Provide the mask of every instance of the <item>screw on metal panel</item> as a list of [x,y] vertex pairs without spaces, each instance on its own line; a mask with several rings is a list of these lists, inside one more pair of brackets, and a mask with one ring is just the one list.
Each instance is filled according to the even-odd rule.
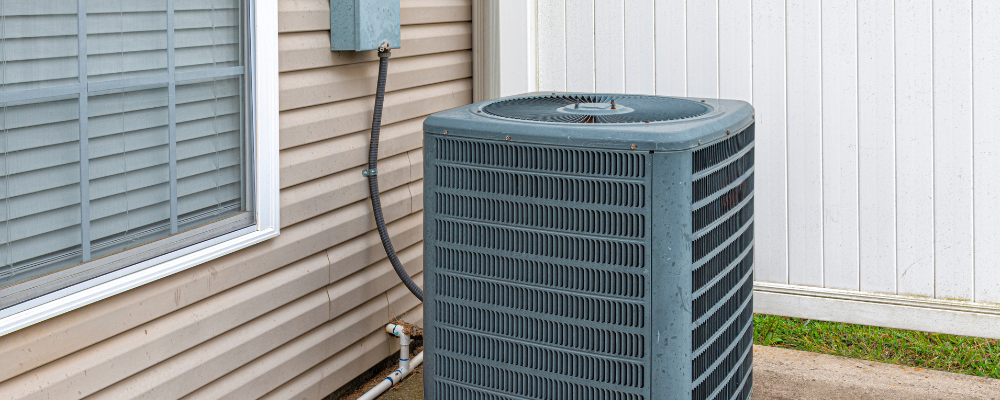
[[634,150],[638,147],[634,144],[631,144],[630,148]]
[[728,129],[726,132],[727,137],[729,134],[730,136],[730,132]]
[[646,120],[648,121],[644,121],[644,123],[650,123],[650,121]]
[[506,136],[505,140],[508,141],[510,141],[511,137],[510,139],[510,136]]
[[706,100],[701,100],[702,103],[706,102],[704,101]]
[[449,134],[448,133],[448,131],[446,130],[442,133],[445,135]]
[[616,104],[614,100],[611,100],[611,109],[617,109],[616,106]]
[[477,113],[482,113],[482,111],[477,111]]
[[698,145],[701,145],[702,143],[703,142],[699,140],[698,143]]

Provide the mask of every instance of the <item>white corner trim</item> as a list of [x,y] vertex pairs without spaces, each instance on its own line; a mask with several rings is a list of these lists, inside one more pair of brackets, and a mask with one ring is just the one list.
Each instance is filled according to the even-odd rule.
[[253,41],[254,92],[249,97],[254,103],[255,153],[255,210],[256,224],[110,273],[16,305],[0,311],[0,336],[85,306],[253,245],[279,235],[280,226],[279,203],[278,38],[277,0],[255,0],[253,19],[255,30]]
[[870,293],[769,283],[755,282],[754,312],[792,317],[949,334],[996,339],[1000,339],[1000,305]]
[[279,178],[280,167],[279,160],[279,56],[278,33],[278,0],[255,0],[254,26],[256,30],[254,36],[254,99],[256,110],[255,132],[257,157],[256,161],[257,177],[256,188],[259,230],[273,229],[275,237],[280,229]]
[[473,6],[473,101],[478,102],[493,99],[500,97],[500,69],[499,56],[500,48],[499,44],[500,2],[492,0],[474,0]]

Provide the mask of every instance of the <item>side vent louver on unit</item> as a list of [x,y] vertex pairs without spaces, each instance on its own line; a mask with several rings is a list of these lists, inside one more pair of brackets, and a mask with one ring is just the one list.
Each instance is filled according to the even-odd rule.
[[692,349],[694,353],[692,379],[696,385],[691,398],[695,400],[714,398],[730,399],[737,394],[741,384],[749,381],[751,373],[753,332],[751,324],[752,317],[753,215],[753,151],[754,127],[750,126],[744,131],[724,141],[694,152],[691,167],[695,171],[692,197],[696,203],[692,216],[692,225],[695,236],[692,245],[694,267],[692,271],[692,321],[695,325],[692,335]]
[[754,131],[751,106],[743,102],[714,100],[706,102],[656,96],[547,94],[489,101],[436,114],[425,121],[424,177],[425,349],[425,397],[437,399],[748,400],[752,390],[752,331]]

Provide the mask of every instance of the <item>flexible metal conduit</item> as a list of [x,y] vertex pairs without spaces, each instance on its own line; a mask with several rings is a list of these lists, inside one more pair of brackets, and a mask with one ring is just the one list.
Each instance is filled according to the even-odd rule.
[[396,273],[407,288],[422,302],[423,298],[422,291],[410,277],[401,264],[395,252],[386,228],[380,201],[377,177],[377,167],[379,136],[387,74],[388,61],[390,54],[387,44],[379,48],[379,71],[371,135],[368,168],[363,174],[368,177],[371,202],[378,231],[383,247]]
[[[363,174],[368,177],[372,207],[382,245],[396,273],[407,288],[422,302],[423,298],[422,291],[412,280],[402,266],[394,250],[386,228],[380,202],[377,178],[377,167],[379,136],[386,81],[388,61],[390,54],[388,42],[379,49],[379,70],[374,112],[372,126],[368,168]],[[358,399],[361,400],[373,400],[407,376],[423,362],[423,352],[417,355],[410,361],[409,356],[410,337],[405,333],[402,326],[394,324],[388,324],[384,330],[400,338],[400,344],[399,367],[375,387]]]

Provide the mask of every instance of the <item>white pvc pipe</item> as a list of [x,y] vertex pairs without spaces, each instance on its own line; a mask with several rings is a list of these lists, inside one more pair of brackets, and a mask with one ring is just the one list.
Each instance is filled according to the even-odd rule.
[[419,353],[411,360],[409,358],[409,351],[410,337],[403,332],[404,328],[401,326],[393,324],[386,325],[386,331],[400,338],[400,345],[399,368],[393,372],[375,387],[363,395],[357,400],[373,400],[407,376],[423,362],[423,352]]
[[408,370],[410,362],[409,357],[410,352],[409,351],[410,339],[409,335],[405,334],[402,326],[393,324],[389,324],[385,327],[387,332],[396,336],[399,337],[401,346],[399,360],[399,370]]

